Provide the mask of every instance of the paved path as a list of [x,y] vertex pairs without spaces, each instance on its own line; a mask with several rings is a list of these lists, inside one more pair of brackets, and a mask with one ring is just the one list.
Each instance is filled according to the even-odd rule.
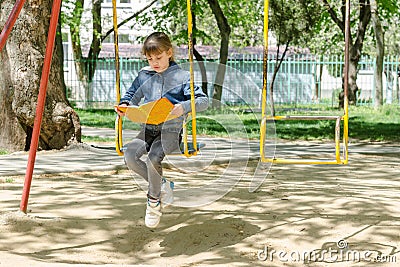
[[[115,148],[113,143],[97,144],[81,144],[73,145],[63,150],[47,151],[41,151],[37,152],[34,170],[34,174],[55,173],[71,172],[105,170],[119,169],[126,168],[123,157],[117,155]],[[173,155],[167,156],[164,162],[166,166],[170,165],[177,166],[199,166],[199,164],[219,164],[228,163],[234,161],[241,161],[257,159],[258,149],[256,141],[250,142],[246,140],[231,140],[220,138],[213,138],[199,137],[197,141],[206,143],[206,147],[196,156],[188,158],[181,155]],[[25,174],[28,158],[28,152],[18,152],[7,155],[0,156],[0,176],[20,175]],[[87,136],[114,137],[114,131],[110,129],[97,129],[84,127],[82,133]],[[136,131],[124,131],[124,138],[135,137]]]
[[[123,157],[117,155],[112,143],[104,144],[78,144],[62,150],[50,151],[41,151],[37,153],[34,170],[34,174],[56,173],[121,169],[126,169],[124,162]],[[259,144],[258,140],[235,139],[199,137],[197,142],[203,142],[207,144],[197,156],[188,158],[180,155],[173,155],[166,157],[164,162],[165,166],[192,167],[214,164],[220,164],[246,161],[259,159]],[[276,145],[276,157],[288,157],[303,158],[311,155],[314,158],[321,156],[334,157],[334,145],[330,143],[302,142],[284,142]],[[24,175],[26,171],[28,156],[28,152],[18,152],[7,155],[0,156],[0,176]],[[349,151],[350,165],[351,163],[351,155],[355,153],[362,154],[376,155],[391,154],[400,156],[400,144],[370,144],[364,143],[362,144],[349,144]],[[82,131],[84,136],[114,137],[114,129],[102,129],[83,127]],[[130,138],[136,135],[136,131],[124,131],[124,138]]]

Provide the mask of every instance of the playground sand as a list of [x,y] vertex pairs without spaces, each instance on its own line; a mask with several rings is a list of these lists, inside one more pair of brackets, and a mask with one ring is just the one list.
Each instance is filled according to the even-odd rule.
[[[164,209],[161,223],[157,229],[149,229],[144,226],[146,192],[129,171],[105,171],[34,175],[27,215],[18,211],[23,185],[24,176],[0,177],[0,266],[68,266],[72,265],[145,266],[300,266],[306,264],[312,266],[396,266],[400,260],[400,209],[398,203],[400,192],[400,154],[352,154],[350,164],[343,166],[275,165],[259,189],[251,194],[248,189],[254,167],[253,163],[248,164],[245,171],[237,164],[205,167],[200,173],[184,172],[173,168],[165,170],[165,176],[175,181],[176,187],[196,188],[203,183],[205,178],[216,179],[229,168],[230,175],[239,174],[241,178],[228,192],[210,203],[193,207],[172,206]],[[367,255],[368,259],[361,259]]]

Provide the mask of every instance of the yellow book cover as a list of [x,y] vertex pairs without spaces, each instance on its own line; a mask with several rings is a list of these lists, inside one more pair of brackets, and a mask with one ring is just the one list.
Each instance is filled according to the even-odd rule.
[[174,106],[166,97],[150,102],[144,104],[139,106],[130,106],[124,107],[116,106],[119,110],[123,111],[128,119],[134,122],[140,123],[153,124],[157,125],[164,122],[179,117],[175,115],[170,115],[170,113],[174,107]]

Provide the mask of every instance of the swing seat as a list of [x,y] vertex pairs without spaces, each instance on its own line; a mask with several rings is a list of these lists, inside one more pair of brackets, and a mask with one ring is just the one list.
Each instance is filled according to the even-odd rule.
[[[174,106],[168,99],[163,98],[151,103],[145,104],[139,107],[124,107],[127,117],[134,122],[158,124],[174,118],[175,117],[171,117],[170,112]],[[196,121],[194,85],[193,60],[193,51],[192,26],[192,21],[191,2],[187,1],[188,19],[189,58],[190,68],[190,96],[192,112],[188,115],[193,116],[192,123],[192,140],[196,141]],[[115,57],[117,103],[120,101],[120,77],[118,43],[118,30],[116,6],[116,1],[113,1],[113,18]],[[175,154],[185,155],[186,157],[195,156],[199,150],[206,145],[203,143],[196,143],[197,148],[191,143],[188,142],[188,133],[186,129],[186,117],[183,123],[183,141],[180,145]],[[118,114],[115,121],[115,135],[116,151],[118,155],[122,156],[127,147],[123,145],[122,134],[122,119]],[[152,116],[155,121],[148,121]]]
[[[188,153],[191,155],[195,153],[196,151],[200,151],[204,146],[205,148],[205,143],[197,143],[197,149],[195,149],[193,144],[192,142],[188,143],[190,142],[187,143],[188,147]],[[183,154],[185,153],[184,143],[182,142],[180,145],[180,153]]]
[[[192,142],[191,142],[187,144],[188,146],[188,153],[189,155],[193,155],[196,151],[199,151],[207,145],[204,143],[197,143],[197,150],[195,150]],[[172,155],[184,155],[185,153],[184,146],[185,146],[183,142],[180,145],[179,150],[172,152]],[[127,148],[125,144],[121,149],[122,152],[125,152]]]

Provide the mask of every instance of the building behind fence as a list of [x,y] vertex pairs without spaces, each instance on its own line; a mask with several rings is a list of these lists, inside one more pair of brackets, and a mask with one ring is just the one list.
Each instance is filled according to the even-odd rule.
[[[318,103],[338,107],[338,95],[342,88],[343,58],[338,56],[313,57],[301,55],[292,55],[283,61],[274,84],[274,104],[282,104],[297,105]],[[78,107],[112,107],[116,102],[115,69],[115,62],[112,57],[98,59],[95,74],[92,81],[78,81],[76,74],[73,60],[66,58],[64,68],[68,99]],[[228,105],[236,105],[247,104],[253,106],[260,106],[262,84],[263,80],[263,57],[261,53],[236,56],[228,61],[223,87],[222,102]],[[359,88],[358,105],[372,105],[374,101],[375,85],[374,76],[375,62],[374,58],[363,58],[359,63],[359,70],[357,82]],[[398,73],[400,62],[392,57],[386,57],[384,64],[383,87],[383,95],[385,103],[399,103],[399,77]],[[137,75],[140,69],[148,64],[144,60],[128,58],[120,58],[121,94],[125,93]],[[213,93],[213,84],[218,66],[217,61],[213,60],[204,61],[207,77],[209,98]],[[202,78],[198,63],[194,62],[195,83],[201,85]],[[275,61],[272,57],[267,63],[268,75],[268,87],[271,79]],[[177,61],[183,69],[188,69],[188,62],[184,60]]]

